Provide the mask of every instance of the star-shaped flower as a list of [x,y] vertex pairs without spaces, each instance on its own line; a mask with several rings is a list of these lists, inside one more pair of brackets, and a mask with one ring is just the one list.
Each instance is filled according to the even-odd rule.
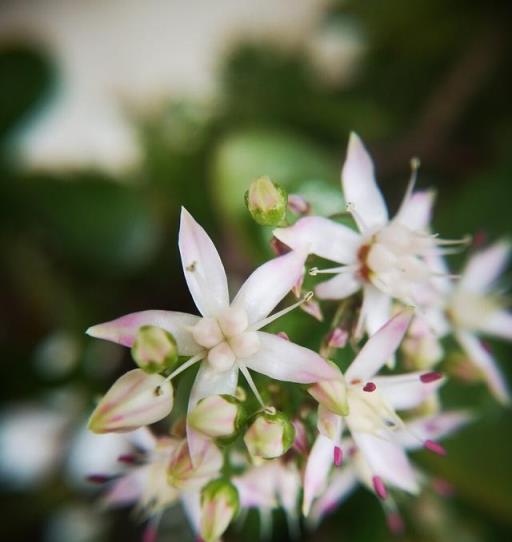
[[390,220],[386,205],[375,180],[373,163],[358,136],[352,132],[349,141],[347,155],[342,171],[342,186],[348,209],[357,224],[359,233],[328,218],[313,216],[301,218],[293,226],[275,229],[274,236],[294,250],[304,250],[342,265],[331,269],[312,270],[312,273],[334,273],[335,277],[318,285],[315,290],[318,297],[324,299],[343,299],[363,289],[363,302],[359,324],[356,335],[360,336],[364,325],[369,335],[375,333],[390,317],[391,300],[396,299],[408,305],[414,305],[420,301],[418,293],[426,288],[432,288],[431,279],[435,275],[424,257],[437,250],[440,245],[453,242],[436,239],[428,233],[433,196],[432,192],[421,192],[413,194],[417,165],[413,165],[413,174],[402,203],[396,215]]
[[[275,335],[259,330],[301,303],[301,301],[268,317],[268,315],[293,287],[303,272],[305,254],[294,251],[265,263],[254,271],[242,286],[234,299],[230,302],[226,274],[215,246],[205,231],[186,210],[182,208],[179,238],[179,246],[183,268],[188,287],[201,316],[172,311],[152,310],[133,313],[103,324],[95,325],[86,332],[94,337],[110,340],[131,347],[140,327],[148,325],[160,327],[171,333],[175,339],[179,355],[191,357],[165,379],[170,380],[195,363],[201,362],[189,399],[189,411],[203,398],[212,395],[234,395],[240,370],[259,400],[263,404],[248,369],[278,380],[307,384],[331,378],[337,374],[324,359],[314,352]],[[195,459],[200,452],[203,439],[189,427],[188,434],[191,454]]]

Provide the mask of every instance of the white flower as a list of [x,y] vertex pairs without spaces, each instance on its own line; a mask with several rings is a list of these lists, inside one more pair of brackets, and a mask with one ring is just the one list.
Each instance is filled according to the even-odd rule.
[[415,181],[416,164],[413,165],[413,175],[399,210],[393,219],[389,219],[387,207],[375,181],[373,163],[358,136],[352,132],[349,141],[346,160],[342,170],[342,186],[348,209],[357,223],[359,233],[327,218],[313,216],[300,219],[292,227],[275,229],[274,235],[280,241],[297,250],[304,250],[343,265],[331,269],[321,270],[311,270],[312,274],[323,273],[335,273],[335,277],[318,285],[315,291],[318,297],[324,299],[343,299],[363,288],[363,303],[359,325],[356,335],[361,336],[363,323],[369,335],[375,333],[390,317],[391,300],[396,299],[411,306],[419,302],[419,291],[433,288],[431,281],[435,275],[425,258],[440,245],[453,242],[440,240],[429,235],[428,228],[433,198],[433,192],[412,193]]
[[[182,208],[179,238],[179,247],[186,281],[201,317],[179,312],[152,310],[130,314],[113,321],[91,327],[86,331],[89,335],[132,346],[140,326],[152,325],[163,328],[175,337],[179,355],[192,356],[165,380],[170,380],[195,363],[202,361],[189,400],[189,411],[203,398],[212,395],[235,395],[239,369],[262,404],[263,403],[249,373],[249,368],[275,379],[306,384],[331,378],[336,374],[330,364],[317,354],[278,336],[259,331],[263,327],[301,303],[302,301],[273,315],[267,316],[292,288],[303,272],[305,255],[295,251],[274,259],[257,268],[242,286],[234,299],[230,302],[225,271],[215,246],[205,231],[186,210]],[[201,453],[203,438],[189,427],[187,431],[191,455],[194,459]]]
[[[333,462],[340,463],[343,450],[340,441],[344,422],[371,471],[374,489],[381,497],[385,497],[384,481],[411,493],[417,493],[417,483],[398,435],[405,427],[396,411],[414,408],[423,402],[442,382],[442,376],[438,373],[419,372],[393,376],[375,376],[383,365],[396,352],[413,316],[410,311],[403,311],[394,317],[367,341],[344,375],[338,372],[338,380],[345,388],[341,403],[346,412],[340,416],[339,405],[327,394],[325,402],[323,394],[315,394],[316,399],[321,401],[319,411],[320,435],[311,452],[314,458],[318,452],[315,447],[327,450],[330,457],[328,461],[309,461],[306,467],[303,511],[307,515],[313,499]],[[421,444],[433,451],[440,451],[433,442],[420,440]],[[330,410],[334,404],[335,408],[329,419],[329,426],[325,424],[326,414],[324,409]],[[336,386],[323,389],[336,391]]]

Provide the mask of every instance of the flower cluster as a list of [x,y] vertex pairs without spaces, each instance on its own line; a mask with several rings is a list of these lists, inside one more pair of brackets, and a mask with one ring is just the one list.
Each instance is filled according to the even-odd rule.
[[[289,195],[266,176],[253,182],[246,195],[247,209],[259,224],[275,227],[273,245],[279,255],[253,271],[234,297],[230,297],[225,270],[212,240],[186,209],[182,209],[178,244],[185,278],[199,315],[157,309],[138,312],[89,328],[87,334],[130,347],[137,367],[118,378],[90,415],[89,428],[96,433],[124,432],[135,452],[122,458],[128,469],[110,481],[104,500],[111,505],[136,503],[148,520],[146,540],[154,539],[159,516],[176,502],[182,502],[195,532],[206,542],[218,541],[240,510],[257,507],[268,528],[270,511],[277,506],[285,509],[292,530],[298,529],[300,513],[314,526],[360,483],[374,493],[383,506],[391,530],[403,528],[393,496],[401,492],[417,494],[429,479],[412,464],[407,452],[421,447],[442,456],[447,453],[438,441],[472,419],[468,411],[443,411],[438,393],[447,377],[436,367],[446,359],[444,338],[453,334],[463,354],[455,371],[486,382],[493,395],[504,404],[509,400],[508,390],[488,347],[479,340],[481,334],[512,340],[512,317],[492,289],[506,264],[511,247],[503,240],[471,255],[461,276],[452,275],[443,257],[464,248],[469,239],[445,240],[430,231],[433,191],[415,191],[417,163],[413,162],[411,179],[397,213],[391,217],[376,183],[373,164],[359,137],[351,134],[341,182],[347,208],[334,217],[314,216],[311,205],[299,195]],[[292,341],[285,333],[270,333],[263,328],[298,307],[318,317],[323,311],[313,295],[334,315],[317,353]],[[182,383],[182,373],[196,370],[185,414],[181,418],[173,412],[174,388]],[[167,436],[155,436],[147,427],[172,413],[173,425]],[[286,308],[272,312],[291,291],[299,299]],[[311,259],[319,257],[334,263],[331,267],[311,267]],[[335,275],[303,292],[304,286],[324,274]]]

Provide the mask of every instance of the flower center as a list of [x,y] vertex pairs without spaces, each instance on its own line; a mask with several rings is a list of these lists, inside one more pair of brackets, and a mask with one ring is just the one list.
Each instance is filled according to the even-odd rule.
[[220,372],[230,369],[237,360],[249,357],[258,351],[260,344],[256,332],[248,330],[248,318],[246,313],[243,309],[236,307],[228,307],[215,318],[207,317],[202,318],[192,329],[192,335],[196,342],[208,351],[206,358],[212,367]]

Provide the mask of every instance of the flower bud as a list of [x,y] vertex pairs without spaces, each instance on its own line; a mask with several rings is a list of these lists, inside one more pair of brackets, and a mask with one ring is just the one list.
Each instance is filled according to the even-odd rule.
[[202,539],[206,542],[214,542],[218,540],[226,530],[233,519],[238,513],[240,507],[238,492],[235,486],[229,481],[225,479],[218,479],[210,482],[201,490],[201,505],[200,534]]
[[281,186],[273,182],[268,176],[263,176],[252,182],[248,190],[245,194],[245,199],[246,205],[252,217],[258,224],[272,226],[278,226],[283,224],[285,220],[288,200],[286,191]]
[[95,433],[126,432],[134,430],[142,426],[154,423],[165,417],[171,412],[173,405],[173,389],[171,383],[165,381],[164,377],[156,374],[146,374],[142,369],[135,369],[123,375],[116,381],[102,399],[90,417],[88,424],[89,429]]
[[252,424],[245,434],[244,441],[252,458],[274,459],[286,453],[293,443],[295,436],[295,430],[293,425],[283,413],[272,413],[266,412],[257,416]]
[[176,342],[172,334],[161,328],[156,326],[147,325],[139,328],[131,350],[133,359],[140,368],[148,373],[159,373],[174,366],[178,359],[177,347]]
[[171,457],[167,467],[167,480],[168,484],[178,489],[186,489],[200,487],[208,480],[218,475],[223,463],[223,458],[219,449],[211,442],[205,444],[205,447],[194,465],[189,451],[187,440],[185,438],[177,447]]
[[323,406],[335,414],[342,416],[347,416],[349,412],[347,397],[346,387],[343,376],[339,370],[335,364],[331,363],[332,366],[338,369],[339,375],[339,379],[321,381],[314,384],[308,388],[308,392]]
[[230,439],[236,436],[238,432],[245,422],[246,417],[244,408],[236,398],[228,395],[213,395],[200,400],[188,415],[189,424],[198,431],[212,438]]

